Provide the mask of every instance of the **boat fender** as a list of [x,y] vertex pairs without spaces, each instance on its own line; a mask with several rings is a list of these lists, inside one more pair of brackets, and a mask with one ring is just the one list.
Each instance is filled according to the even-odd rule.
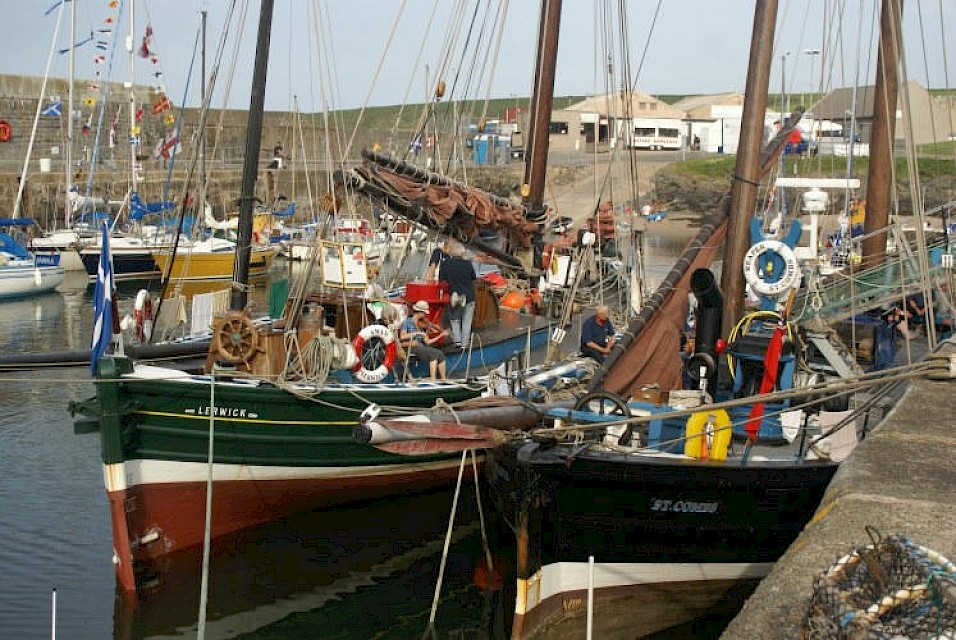
[[[783,242],[769,239],[758,242],[751,247],[744,256],[743,265],[745,279],[756,293],[767,296],[775,296],[792,288],[798,284],[801,275],[797,259],[793,250]],[[770,259],[760,259],[767,253],[776,254],[783,262],[783,273],[777,278],[770,281],[763,265],[771,264]]]
[[732,423],[729,415],[725,410],[695,412],[688,418],[685,429],[684,454],[697,459],[719,461],[725,460],[732,434]]
[[[397,357],[397,348],[392,330],[383,325],[373,324],[363,328],[354,339],[353,346],[359,358],[359,362],[356,366],[354,374],[357,379],[366,383],[378,383],[387,376]],[[366,343],[373,347],[372,339],[384,346],[384,354],[378,362],[378,353],[381,349],[377,344],[374,350],[370,349],[369,353],[365,352]]]
[[140,289],[138,292],[134,302],[134,315],[136,335],[140,343],[148,342],[151,336],[153,325],[153,309],[152,300],[147,289]]

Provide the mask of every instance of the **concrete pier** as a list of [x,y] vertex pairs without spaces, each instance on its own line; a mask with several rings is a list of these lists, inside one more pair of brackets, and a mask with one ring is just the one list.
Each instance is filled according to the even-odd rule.
[[[884,535],[900,534],[953,560],[956,556],[956,465],[953,461],[956,450],[956,380],[932,380],[919,378],[912,381],[901,399],[884,420],[856,449],[840,467],[813,519],[760,585],[722,635],[721,640],[750,640],[759,638],[796,639],[801,637],[815,578],[849,551],[872,542],[864,529],[868,524]],[[952,339],[941,345],[937,355],[956,354],[956,343]]]

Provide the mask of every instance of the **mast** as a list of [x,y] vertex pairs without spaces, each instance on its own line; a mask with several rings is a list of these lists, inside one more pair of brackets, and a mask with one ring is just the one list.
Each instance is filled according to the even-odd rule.
[[65,155],[65,175],[66,179],[64,190],[65,205],[64,212],[64,229],[69,229],[71,220],[71,212],[70,191],[73,179],[73,162],[72,158],[73,146],[73,96],[75,68],[75,16],[76,0],[71,0],[70,34],[69,39],[70,46],[69,51],[69,67],[66,144]]
[[236,261],[233,278],[230,309],[234,311],[243,311],[246,305],[252,237],[252,230],[255,199],[255,188],[259,162],[264,103],[274,0],[261,0],[260,17],[252,84],[242,178]]
[[[206,192],[205,135],[204,125],[205,118],[201,119],[203,127],[199,132],[199,161],[200,165],[198,198],[196,201],[196,210],[203,216],[205,212]],[[201,93],[201,110],[207,110],[206,91],[206,36],[207,14],[206,10],[201,10],[201,32],[202,36],[201,45],[201,56],[200,67],[201,83],[200,87]]]
[[542,0],[541,7],[540,24],[532,104],[531,120],[529,130],[529,146],[530,152],[526,157],[524,195],[529,218],[535,220],[541,217],[545,211],[543,203],[548,155],[551,112],[553,108],[554,84],[562,4],[562,0]]
[[730,327],[734,327],[741,316],[744,302],[743,260],[749,245],[749,222],[754,213],[760,177],[760,154],[763,143],[764,125],[777,11],[777,0],[756,0],[754,22],[741,123],[741,131],[736,165],[731,190],[731,207],[722,269],[721,288],[724,295],[722,328],[721,335],[726,338]]
[[877,75],[874,88],[872,127],[870,145],[870,159],[867,177],[866,208],[862,249],[864,268],[879,266],[885,261],[887,236],[885,232],[888,225],[890,207],[897,100],[899,90],[900,24],[902,0],[883,0],[881,12],[880,40],[877,63]]
[[135,61],[136,53],[134,28],[135,28],[134,10],[135,0],[130,0],[129,23],[129,33],[127,45],[129,56],[129,62],[130,92],[129,96],[130,104],[130,157],[131,193],[138,193],[138,177],[136,169],[137,159],[138,141],[140,133],[140,128],[136,122],[135,70]]

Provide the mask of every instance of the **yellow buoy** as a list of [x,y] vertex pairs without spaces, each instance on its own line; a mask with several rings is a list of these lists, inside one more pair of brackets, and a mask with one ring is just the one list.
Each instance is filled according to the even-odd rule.
[[730,414],[723,410],[697,412],[691,415],[687,422],[685,429],[685,435],[684,454],[697,459],[722,461],[726,458],[732,434]]

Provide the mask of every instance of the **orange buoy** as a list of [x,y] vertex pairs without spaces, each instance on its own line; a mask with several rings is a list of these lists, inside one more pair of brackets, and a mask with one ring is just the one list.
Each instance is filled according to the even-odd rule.
[[524,295],[515,290],[511,290],[503,296],[500,302],[500,305],[514,310],[520,310],[525,304],[526,300]]
[[490,575],[487,564],[483,558],[477,565],[473,573],[473,584],[484,590],[497,591],[502,589],[503,585],[503,577],[500,569],[501,563],[501,559],[493,559],[493,568]]

